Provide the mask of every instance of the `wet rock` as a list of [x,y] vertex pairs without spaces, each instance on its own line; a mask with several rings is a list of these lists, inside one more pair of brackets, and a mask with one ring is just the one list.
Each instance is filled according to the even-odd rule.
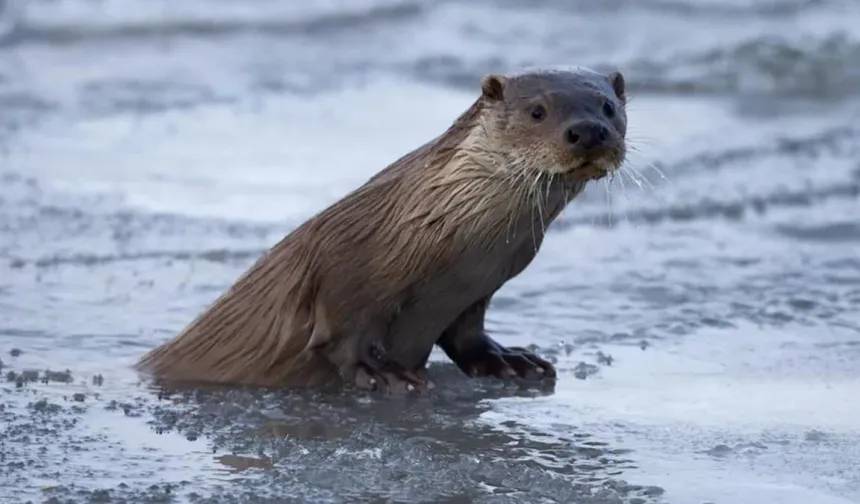
[[734,452],[730,447],[724,444],[719,444],[703,453],[716,457],[724,457],[729,455]]
[[565,354],[565,355],[569,356],[575,350],[575,346],[573,344],[565,343],[562,348]]
[[657,486],[650,486],[645,489],[643,493],[647,496],[652,497],[663,495],[666,491],[662,488]]
[[[63,485],[44,488],[42,492],[49,496],[43,503],[71,504],[86,503],[136,503],[145,504],[168,503],[176,502],[174,492],[175,485],[152,485],[145,489],[135,489],[124,483],[120,483],[114,488],[100,488],[91,490],[74,485]],[[184,486],[188,483],[184,483],[180,486]]]
[[79,402],[84,402],[87,396],[83,393],[74,393],[72,397],[74,401]]
[[10,355],[13,357],[17,357],[21,355],[22,355],[23,352],[20,349],[14,348],[10,351]]
[[94,503],[106,503],[111,502],[111,495],[109,490],[105,489],[100,489],[92,492],[89,499],[89,502]]
[[579,362],[574,369],[574,376],[578,379],[584,380],[584,379],[597,373],[600,369],[596,365],[583,362]]
[[62,411],[62,407],[57,404],[50,403],[47,399],[43,398],[36,402],[29,405],[33,412],[38,413],[54,414]]
[[598,363],[604,365],[611,366],[615,359],[609,354],[605,354],[601,351],[598,351],[596,356]]
[[24,381],[29,382],[37,382],[39,379],[39,371],[37,370],[28,369],[21,372],[20,376]]
[[70,370],[60,371],[56,371],[46,370],[43,376],[43,380],[45,383],[50,382],[70,383],[73,382]]

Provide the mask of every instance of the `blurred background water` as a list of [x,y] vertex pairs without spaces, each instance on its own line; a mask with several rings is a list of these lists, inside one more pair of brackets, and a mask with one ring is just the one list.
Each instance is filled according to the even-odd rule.
[[[0,368],[0,502],[313,502],[860,503],[860,176],[860,31],[860,3],[847,0],[342,0],[291,2],[268,0],[0,0]],[[429,396],[410,401],[307,393],[211,390],[169,395],[152,393],[128,368],[144,351],[170,338],[282,235],[398,157],[441,132],[475,98],[483,74],[529,65],[575,65],[623,71],[630,86],[630,162],[647,180],[621,176],[589,188],[554,225],[537,260],[495,297],[489,324],[504,344],[534,345],[557,361],[561,378],[553,391],[465,378],[438,353],[430,372],[440,386]]]

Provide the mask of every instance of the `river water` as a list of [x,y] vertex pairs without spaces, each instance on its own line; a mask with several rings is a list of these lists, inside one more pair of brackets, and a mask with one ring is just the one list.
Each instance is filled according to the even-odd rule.
[[[860,3],[844,0],[427,0],[232,1],[222,0],[0,0],[0,419],[0,502],[311,502],[843,504],[860,502],[860,102],[855,93],[860,86]],[[533,345],[557,361],[560,377],[553,389],[468,379],[437,353],[430,372],[438,387],[428,395],[411,400],[296,392],[204,390],[159,395],[129,369],[141,354],[173,335],[282,235],[406,152],[442,131],[475,98],[483,73],[543,64],[621,69],[630,85],[630,171],[609,184],[595,183],[554,224],[536,261],[495,297],[488,323],[503,344]]]

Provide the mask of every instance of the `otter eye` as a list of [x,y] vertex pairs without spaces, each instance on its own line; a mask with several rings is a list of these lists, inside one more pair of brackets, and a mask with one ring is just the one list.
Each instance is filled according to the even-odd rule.
[[531,112],[531,117],[536,121],[542,121],[546,116],[546,109],[541,105],[536,105]]
[[610,118],[614,117],[615,113],[615,108],[613,104],[612,104],[609,100],[605,101],[602,107],[603,113],[609,118]]

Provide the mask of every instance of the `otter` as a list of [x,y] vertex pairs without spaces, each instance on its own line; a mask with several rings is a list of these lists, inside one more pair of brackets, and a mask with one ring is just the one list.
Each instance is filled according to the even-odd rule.
[[508,74],[490,73],[482,79],[480,96],[439,136],[401,157],[350,193],[301,224],[259,258],[238,280],[173,339],[146,353],[135,367],[167,381],[263,386],[306,387],[332,383],[393,392],[428,390],[433,386],[424,373],[432,349],[437,345],[464,373],[472,377],[556,379],[553,364],[521,347],[505,347],[485,331],[485,316],[493,295],[509,280],[522,272],[537,254],[548,226],[588,183],[618,170],[626,156],[626,84],[621,72],[599,73],[591,70],[532,69]]

